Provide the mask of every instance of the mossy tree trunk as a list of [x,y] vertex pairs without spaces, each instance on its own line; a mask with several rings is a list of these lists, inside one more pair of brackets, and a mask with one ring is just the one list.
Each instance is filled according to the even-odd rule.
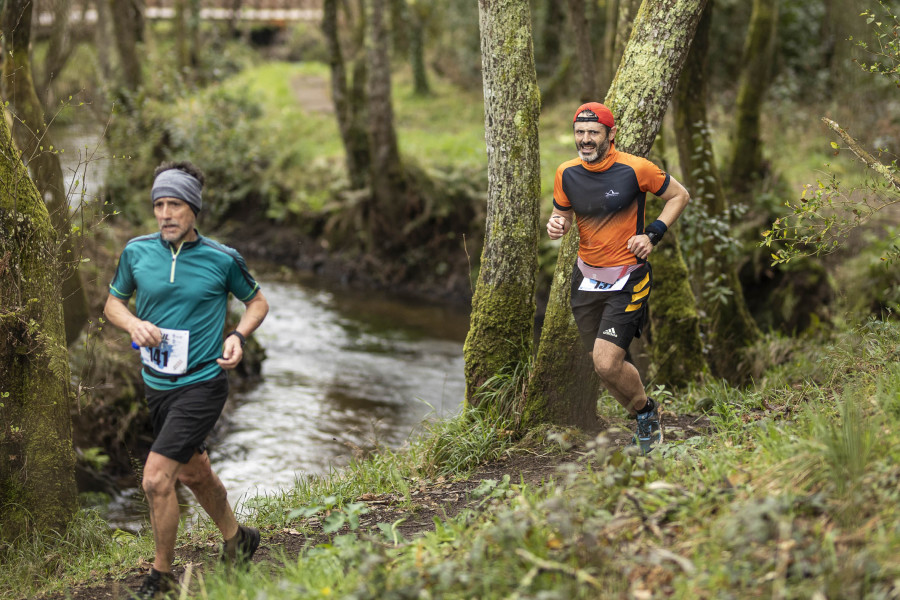
[[[340,35],[338,24],[339,0],[324,0],[322,28],[326,38],[330,62],[332,99],[345,152],[348,175],[351,188],[357,190],[364,188],[369,184],[369,172],[371,161],[367,128],[367,102],[365,96],[366,62],[360,55],[365,15],[361,10],[357,16],[360,22],[356,26],[356,42],[350,50],[350,57],[346,58]],[[350,74],[348,78],[348,60]]]
[[779,0],[753,0],[751,18],[743,50],[735,119],[735,126],[732,138],[733,144],[728,170],[729,186],[741,195],[748,192],[763,173],[763,163],[760,122],[762,108],[771,80]]
[[598,97],[596,67],[593,47],[590,34],[590,28],[584,2],[580,0],[568,0],[568,10],[570,25],[574,34],[574,39],[577,50],[576,54],[578,58],[580,79],[580,97],[583,102],[593,101]]
[[64,336],[63,317],[57,284],[55,232],[45,205],[29,176],[11,137],[5,118],[5,110],[0,110],[0,457],[0,541],[9,541],[29,530],[62,529],[77,509],[77,493],[74,476],[74,457],[70,411],[69,370]]
[[143,41],[144,15],[144,0],[107,0],[113,25],[123,85],[128,92],[134,93],[139,90],[143,82],[142,67],[138,47],[139,43]]
[[478,280],[473,298],[470,325],[464,349],[467,403],[478,404],[477,389],[488,379],[508,367],[528,361],[531,357],[535,307],[534,296],[537,268],[537,250],[540,186],[539,125],[540,97],[534,63],[529,0],[479,0],[486,143],[488,162],[488,200],[485,237]]
[[[646,156],[660,127],[706,0],[645,0],[635,20],[633,31],[606,99],[618,124],[617,149],[636,155]],[[599,387],[585,349],[580,343],[569,305],[571,275],[577,254],[578,238],[573,229],[563,238],[531,380],[529,384],[522,424],[526,426],[547,422],[590,428],[596,422],[596,406]],[[655,266],[651,314],[656,314],[655,305],[663,293],[670,293],[680,308],[677,337],[669,339],[657,332],[654,341],[667,347],[673,343],[686,350],[679,357],[683,372],[664,383],[677,384],[693,378],[706,368],[701,352],[698,319],[691,290],[685,275],[686,269],[673,239],[669,234],[651,258]]]
[[[683,182],[696,202],[700,203],[709,217],[725,218],[728,207],[728,201],[722,185],[714,156],[707,113],[707,94],[706,75],[708,59],[709,37],[714,0],[709,0],[700,23],[676,90],[674,102],[676,138]],[[707,338],[710,348],[710,364],[715,374],[726,377],[731,375],[739,350],[759,338],[759,331],[747,307],[735,264],[727,252],[718,251],[710,241],[701,247],[703,256],[697,260],[704,270],[703,281],[720,281],[715,285],[724,285],[730,293],[722,299],[721,294],[702,303],[708,316]],[[698,279],[700,274],[694,273],[694,280]]]
[[77,338],[88,319],[88,306],[79,271],[80,247],[72,233],[70,209],[59,156],[53,150],[53,142],[46,128],[43,108],[34,86],[30,56],[31,29],[33,9],[33,0],[6,0],[2,13],[2,26],[4,49],[3,78],[3,92],[13,114],[13,138],[29,168],[41,197],[46,201],[50,216],[60,241],[59,262],[61,289],[65,313],[66,340],[69,344]]

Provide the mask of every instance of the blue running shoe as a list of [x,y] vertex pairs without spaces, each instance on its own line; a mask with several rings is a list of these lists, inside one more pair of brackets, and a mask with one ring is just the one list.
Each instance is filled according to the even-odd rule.
[[634,443],[640,447],[642,454],[646,455],[653,449],[654,445],[661,443],[663,440],[663,432],[660,424],[659,413],[659,405],[655,403],[653,409],[646,413],[638,413],[636,417],[637,423],[637,430],[634,436]]

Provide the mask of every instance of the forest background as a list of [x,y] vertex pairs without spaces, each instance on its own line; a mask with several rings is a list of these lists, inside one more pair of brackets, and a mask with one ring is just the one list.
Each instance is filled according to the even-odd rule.
[[[4,359],[33,356],[50,382],[26,381],[55,407],[51,421],[73,418],[79,465],[63,443],[42,477],[49,481],[75,469],[128,472],[144,426],[136,377],[121,336],[103,327],[100,307],[123,240],[153,228],[145,198],[153,169],[161,160],[190,158],[202,164],[211,183],[201,230],[238,248],[246,257],[349,282],[473,304],[473,323],[488,314],[528,332],[518,344],[474,326],[466,347],[469,406],[491,409],[490,417],[464,415],[452,431],[463,439],[486,420],[495,424],[495,452],[506,430],[521,435],[535,425],[582,425],[588,432],[615,419],[606,397],[584,422],[584,405],[597,406],[596,382],[549,403],[558,381],[534,375],[570,369],[590,380],[590,371],[564,357],[541,358],[540,346],[561,337],[529,334],[554,325],[552,275],[566,248],[535,234],[518,269],[535,271],[530,292],[515,291],[505,311],[478,304],[478,289],[501,296],[485,278],[493,212],[549,214],[554,168],[573,155],[570,114],[583,99],[605,99],[624,68],[632,24],[654,14],[662,23],[679,2],[519,2],[526,10],[534,79],[539,89],[539,174],[521,198],[500,198],[492,190],[483,92],[486,4],[460,3],[417,1],[308,3],[310,19],[293,24],[204,18],[204,1],[172,1],[165,19],[152,18],[153,2],[6,1],[3,6],[4,86],[8,123],[57,234],[55,248],[68,353],[43,351],[35,319],[17,330],[13,296],[33,277],[11,267],[9,247],[0,264],[20,280],[4,290]],[[653,347],[632,349],[655,394],[674,412],[708,415],[711,431],[654,462],[593,447],[594,475],[607,482],[607,515],[621,520],[627,508],[610,500],[636,493],[654,496],[662,513],[642,535],[659,571],[635,574],[585,556],[585,540],[550,530],[512,572],[511,590],[563,592],[568,568],[579,583],[638,595],[660,576],[670,592],[712,585],[739,590],[767,586],[782,596],[853,590],[896,595],[896,569],[883,561],[898,542],[882,498],[898,474],[891,464],[898,393],[896,311],[900,305],[897,233],[897,5],[833,0],[699,2],[680,66],[684,69],[658,120],[638,121],[651,134],[645,153],[687,185],[695,199],[658,258],[688,286],[655,309]],[[72,521],[74,498],[43,511],[12,483],[29,446],[21,424],[38,410],[17,399],[14,368],[3,373],[4,563],[22,565],[33,557],[23,540],[41,539],[39,569],[21,567],[6,585],[54,588],[41,579],[62,572],[42,532]],[[726,480],[730,501],[745,503],[727,525],[751,546],[745,552],[719,538],[667,558],[663,550],[680,511],[701,500],[689,490],[689,476],[709,487]],[[109,161],[107,183],[99,199],[62,186],[54,132],[88,123],[103,129],[108,156],[85,155],[85,161]],[[378,566],[356,564],[360,547],[301,556],[298,563],[345,559],[361,570],[342,589],[420,585],[462,589],[473,583],[451,577],[412,585],[405,570],[439,569],[410,562],[395,541]],[[437,476],[446,458],[435,445],[403,466]],[[508,486],[495,495],[549,510],[553,500]],[[353,516],[350,491],[325,510]],[[6,179],[11,199],[22,193],[21,171]],[[823,565],[805,554],[827,545],[832,562]],[[573,501],[573,516],[599,500],[583,494]],[[739,567],[714,567],[724,545]],[[513,518],[482,523],[502,531],[522,525]],[[576,529],[587,532],[605,516],[580,517]],[[741,465],[759,451],[767,457],[758,470]],[[49,499],[72,494],[54,483],[42,495]],[[339,585],[303,583],[313,596]],[[4,204],[4,219],[24,206]],[[457,531],[454,544],[476,543]],[[52,400],[54,387],[71,403]],[[466,561],[485,548],[467,547]]]

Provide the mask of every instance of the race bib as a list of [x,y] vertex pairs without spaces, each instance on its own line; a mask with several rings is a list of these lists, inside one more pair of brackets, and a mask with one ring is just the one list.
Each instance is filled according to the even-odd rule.
[[163,339],[157,347],[140,347],[142,362],[155,371],[171,375],[178,375],[183,374],[187,371],[189,351],[189,330],[176,330],[159,328]]
[[630,276],[630,273],[624,275],[612,283],[608,283],[592,279],[584,278],[579,287],[579,291],[604,292],[618,291],[623,289]]

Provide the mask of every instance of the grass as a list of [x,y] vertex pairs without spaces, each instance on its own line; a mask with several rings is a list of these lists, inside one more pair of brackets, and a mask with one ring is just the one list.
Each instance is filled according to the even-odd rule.
[[[587,446],[585,469],[562,469],[556,481],[537,488],[508,478],[481,482],[472,509],[435,522],[435,529],[414,540],[403,540],[389,522],[378,533],[337,535],[289,560],[255,564],[247,573],[233,574],[211,570],[193,576],[195,596],[207,598],[571,598],[620,597],[726,598],[893,597],[900,568],[894,557],[900,548],[898,505],[900,406],[900,325],[873,321],[835,336],[821,352],[818,378],[785,383],[781,376],[742,390],[712,381],[667,398],[667,410],[687,411],[703,397],[714,398],[709,413],[714,425],[711,435],[670,442],[649,458],[613,448],[603,434]],[[326,477],[305,479],[285,493],[249,500],[244,508],[257,526],[304,528],[304,515],[319,514],[325,526],[351,524],[362,509],[354,500],[364,493],[392,493],[410,506],[412,482],[468,476],[473,466],[509,450],[512,440],[490,414],[471,412],[433,425],[427,435],[403,451],[382,450]],[[123,575],[152,550],[146,537],[111,536],[91,513],[84,513],[64,536],[35,539],[4,550],[0,597],[12,598],[67,586],[106,574]],[[184,536],[196,541],[215,537],[209,524],[202,522]]]

